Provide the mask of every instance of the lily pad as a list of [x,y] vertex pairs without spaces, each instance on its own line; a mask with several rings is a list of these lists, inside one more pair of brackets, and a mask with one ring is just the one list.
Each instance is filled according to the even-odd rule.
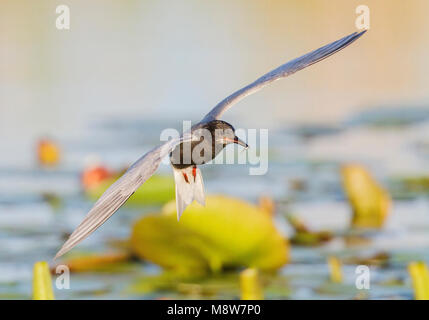
[[391,188],[392,195],[395,199],[402,200],[412,199],[416,198],[420,196],[425,196],[429,194],[429,177],[426,175],[417,175],[413,176],[404,176],[394,177],[389,180],[390,190]]
[[97,255],[91,254],[87,255],[83,255],[71,258],[60,264],[63,265],[67,265],[71,272],[107,272],[109,273],[125,271],[130,271],[132,268],[132,264],[130,261],[130,255],[127,253],[110,253],[112,254]]
[[176,216],[175,202],[173,201],[165,205],[161,214],[151,214],[140,219],[134,226],[131,238],[131,247],[136,255],[159,265],[167,269],[171,269],[183,273],[203,273],[207,271],[215,272],[227,267],[253,267],[265,270],[278,269],[288,261],[288,243],[276,228],[272,219],[266,212],[256,206],[241,200],[224,196],[207,196],[205,208],[195,202],[189,206],[178,223]]
[[[166,271],[156,275],[147,274],[134,280],[132,284],[126,289],[127,293],[132,294],[138,297],[151,298],[155,298],[166,293],[171,298],[214,299],[238,299],[243,292],[240,287],[240,280],[239,273],[232,270],[216,274],[197,275],[193,274],[185,275],[180,275]],[[259,273],[261,287],[263,294],[270,298],[289,298],[291,294],[291,289],[287,279],[279,273],[265,272]]]
[[[173,176],[163,175],[155,175],[150,178],[139,188],[136,191],[129,199],[126,203],[128,205],[140,205],[144,204],[148,205],[157,204],[163,204],[173,199],[175,195],[175,188]],[[96,186],[87,190],[86,195],[92,200],[97,200],[105,191],[112,184],[117,180],[118,176],[116,177],[106,179]]]
[[290,240],[292,244],[296,245],[309,246],[314,246],[323,244],[329,241],[333,238],[333,233],[327,230],[315,231],[311,231],[303,221],[296,216],[291,214],[286,214],[285,216],[287,220],[294,229],[295,233]]

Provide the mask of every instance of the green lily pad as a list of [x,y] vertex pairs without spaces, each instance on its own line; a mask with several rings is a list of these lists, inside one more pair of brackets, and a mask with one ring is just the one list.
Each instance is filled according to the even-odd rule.
[[[155,175],[150,178],[139,188],[136,191],[125,204],[132,205],[142,205],[163,204],[175,198],[175,188],[173,176],[163,175]],[[115,182],[118,177],[114,177],[105,180],[95,187],[86,191],[86,195],[92,200],[97,200],[105,191],[109,186]]]
[[403,200],[414,199],[420,196],[425,196],[429,194],[429,177],[426,175],[418,175],[414,176],[399,176],[393,177],[389,179],[389,185],[393,197],[398,200]]
[[[156,296],[163,293],[168,294],[174,293],[173,297],[187,298],[222,299],[236,299],[240,297],[241,293],[239,277],[239,272],[232,270],[221,273],[201,275],[190,274],[188,275],[180,275],[166,271],[156,275],[145,275],[134,280],[124,291],[130,294],[146,297],[149,295]],[[264,296],[276,298],[288,298],[292,292],[287,278],[280,274],[270,272],[266,273],[260,272],[260,279],[263,288]]]
[[288,261],[288,243],[277,230],[271,216],[256,206],[238,199],[222,196],[207,196],[205,208],[195,202],[187,208],[179,222],[177,221],[174,201],[166,204],[160,214],[153,214],[143,217],[134,225],[130,243],[132,249],[136,255],[168,269],[183,273],[203,273],[207,271],[217,272],[226,267],[253,267],[265,270],[278,269]]

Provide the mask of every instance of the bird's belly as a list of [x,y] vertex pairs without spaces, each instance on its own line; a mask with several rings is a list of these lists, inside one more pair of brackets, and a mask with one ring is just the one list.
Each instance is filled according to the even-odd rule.
[[200,142],[183,143],[177,146],[170,154],[170,161],[173,167],[179,169],[183,169],[191,166],[204,164],[214,159],[223,147],[219,146],[215,146],[211,144],[205,143],[204,141]]

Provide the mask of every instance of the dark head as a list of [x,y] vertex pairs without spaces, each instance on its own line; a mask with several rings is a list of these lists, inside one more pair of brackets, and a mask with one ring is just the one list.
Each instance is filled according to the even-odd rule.
[[242,146],[247,149],[248,145],[236,136],[234,127],[230,124],[224,121],[220,120],[214,120],[207,123],[205,127],[211,132],[214,139],[215,143],[220,143],[225,146],[232,143],[238,144]]

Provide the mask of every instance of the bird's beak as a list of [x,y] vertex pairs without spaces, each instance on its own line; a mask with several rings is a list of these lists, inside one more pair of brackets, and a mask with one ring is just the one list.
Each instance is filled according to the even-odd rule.
[[248,149],[248,145],[243,141],[236,136],[235,135],[233,142],[233,143],[238,144],[242,146],[246,149]]

